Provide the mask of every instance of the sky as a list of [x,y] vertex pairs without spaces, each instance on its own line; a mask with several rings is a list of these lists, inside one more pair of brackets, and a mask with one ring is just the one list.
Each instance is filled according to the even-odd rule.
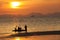
[[[19,15],[28,15],[34,12],[34,13],[37,12],[35,13],[40,13],[45,15],[50,13],[59,12],[60,12],[60,0],[0,0],[0,15],[6,14]],[[13,2],[20,2],[21,4],[22,5],[18,6],[20,8],[11,8],[11,4],[10,3]]]

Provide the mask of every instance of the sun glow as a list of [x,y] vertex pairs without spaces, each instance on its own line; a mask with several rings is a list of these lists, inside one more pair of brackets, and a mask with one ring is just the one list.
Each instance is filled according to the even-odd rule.
[[11,7],[14,8],[19,8],[20,5],[21,7],[21,2],[11,2]]
[[16,37],[15,40],[22,40],[18,37]]

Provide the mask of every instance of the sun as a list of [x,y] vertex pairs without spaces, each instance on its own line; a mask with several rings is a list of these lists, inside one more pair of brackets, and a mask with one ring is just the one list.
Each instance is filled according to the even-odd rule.
[[11,7],[14,8],[19,8],[20,5],[21,7],[21,2],[11,2]]

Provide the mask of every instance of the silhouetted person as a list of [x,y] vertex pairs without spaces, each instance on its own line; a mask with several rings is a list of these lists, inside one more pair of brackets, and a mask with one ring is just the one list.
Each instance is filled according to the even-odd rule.
[[16,25],[15,29],[17,30],[18,26]]
[[27,25],[25,25],[25,30],[27,34]]
[[15,30],[15,33],[17,29],[17,25],[14,30]]
[[27,25],[23,26],[26,28],[24,29],[20,28],[22,27],[16,26],[15,29],[12,31],[17,32],[19,33],[25,31],[23,32],[27,33]]
[[21,31],[21,29],[18,25],[18,31]]

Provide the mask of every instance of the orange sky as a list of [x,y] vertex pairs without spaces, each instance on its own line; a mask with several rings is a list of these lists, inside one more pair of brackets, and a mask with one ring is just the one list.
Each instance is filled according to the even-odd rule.
[[[49,13],[60,12],[60,0],[0,0],[0,14],[7,14],[20,15],[18,14],[22,15],[26,15],[31,13],[34,12],[45,14]],[[10,6],[10,2],[15,2],[13,1],[21,2],[22,3],[20,7],[19,5],[19,8],[11,8]]]

